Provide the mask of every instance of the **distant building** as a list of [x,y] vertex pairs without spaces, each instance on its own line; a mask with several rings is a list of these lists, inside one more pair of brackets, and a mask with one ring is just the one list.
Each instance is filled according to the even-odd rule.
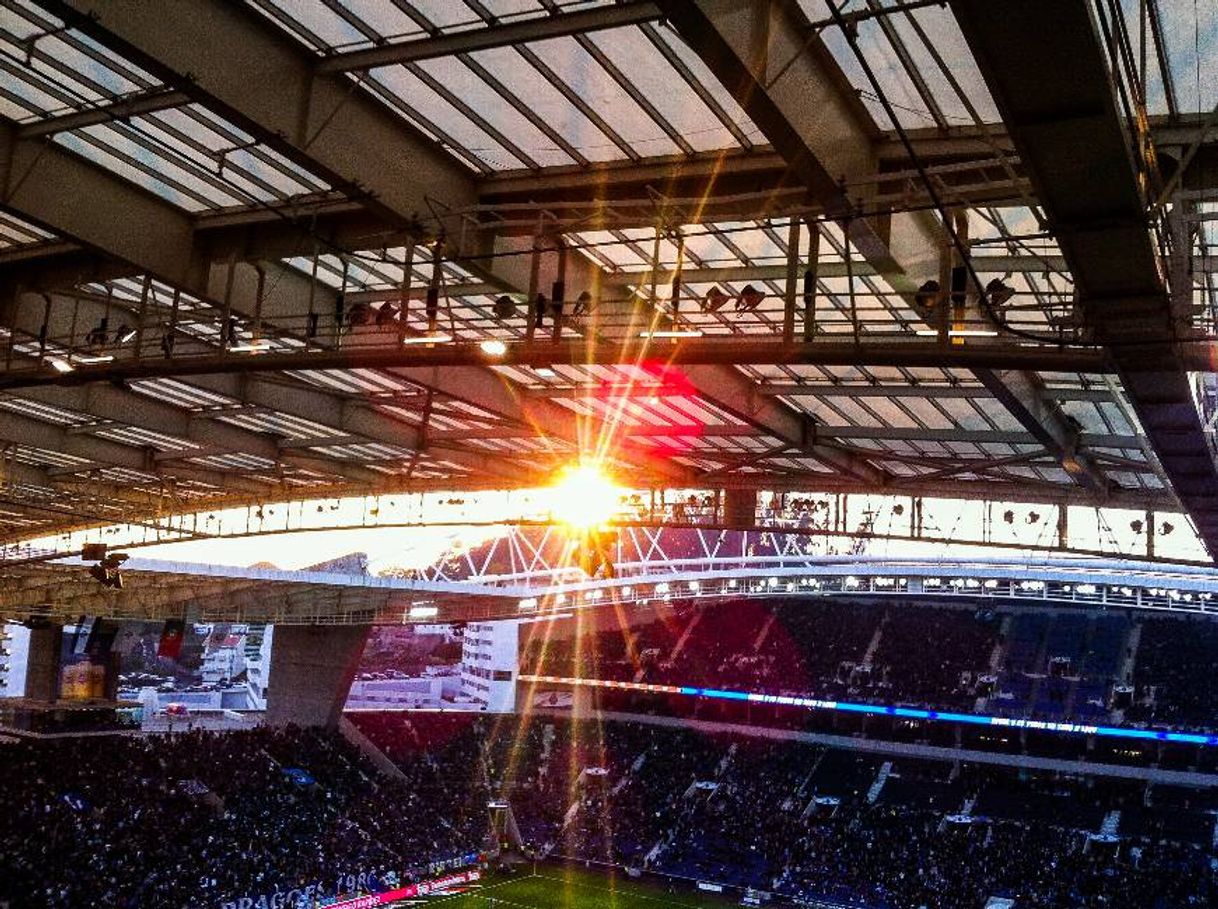
[[267,693],[270,681],[271,651],[273,640],[273,626],[266,624],[249,625],[244,641],[244,657],[249,710],[265,710]]
[[0,625],[0,697],[24,697],[28,662],[30,630],[21,624],[13,624]]
[[248,632],[248,625],[216,625],[208,636],[205,643],[201,667],[201,679],[204,684],[220,684],[237,679],[246,670],[245,643]]
[[429,673],[419,677],[407,678],[357,678],[352,684],[346,706],[350,709],[439,709],[452,706],[461,689],[461,679],[453,666],[448,675]]
[[515,692],[518,663],[518,623],[514,621],[469,623],[465,630],[461,669],[461,695],[489,712],[509,713],[515,711]]

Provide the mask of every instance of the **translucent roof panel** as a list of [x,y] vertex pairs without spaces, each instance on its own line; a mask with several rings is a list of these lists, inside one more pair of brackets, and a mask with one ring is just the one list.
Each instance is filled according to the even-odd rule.
[[[384,42],[416,40],[434,33],[455,33],[485,27],[492,23],[462,0],[406,0],[390,3],[379,0],[342,0],[341,4],[332,0],[246,0],[292,33],[305,38],[319,51],[351,51],[377,46]],[[552,0],[544,4],[538,0],[482,0],[476,5],[496,22],[506,24],[547,17],[554,11],[569,12],[610,4],[613,0]]]
[[[997,110],[956,21],[948,8],[935,5],[901,10],[893,0],[847,0],[841,11],[845,14],[891,7],[889,12],[856,20],[857,46],[875,76],[884,98],[892,105],[899,125],[911,128],[933,126],[946,127],[998,121]],[[821,38],[881,128],[887,129],[893,126],[851,43],[836,24],[827,0],[800,0],[801,7],[818,29]]]
[[277,202],[329,189],[328,184],[306,172],[230,124],[195,104],[56,134],[56,142],[183,208],[194,211]]
[[158,81],[118,55],[102,47],[75,29],[65,29],[62,22],[25,0],[8,3],[0,20],[0,70],[3,86],[0,92],[0,114],[20,122],[28,122],[103,104],[159,86]]
[[[669,28],[656,22],[380,67],[373,70],[364,85],[407,120],[478,171],[512,170],[751,147],[760,133],[717,80]],[[254,0],[257,7],[314,51],[330,54],[545,16],[601,4],[548,2],[466,3],[455,0],[417,0],[396,4],[317,2],[286,3],[281,0]]]
[[[1146,104],[1150,114],[1187,113],[1207,113],[1218,104],[1218,86],[1210,76],[1218,65],[1218,6],[1210,2],[1192,3],[1173,0],[1119,0],[1124,29],[1133,43],[1135,55],[1140,55],[1144,35],[1146,43]],[[1097,0],[1095,6],[1099,21],[1113,23],[1111,5]],[[1159,49],[1167,61],[1166,76],[1159,62]],[[1161,35],[1161,45],[1155,38]]]
[[39,244],[54,239],[54,235],[12,214],[0,212],[0,249],[8,249]]

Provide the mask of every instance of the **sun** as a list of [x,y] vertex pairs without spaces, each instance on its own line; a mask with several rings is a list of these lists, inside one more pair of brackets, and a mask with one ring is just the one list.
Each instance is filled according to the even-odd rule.
[[550,513],[554,520],[576,529],[588,529],[607,523],[620,509],[622,490],[596,464],[582,463],[569,466],[562,471],[550,490]]

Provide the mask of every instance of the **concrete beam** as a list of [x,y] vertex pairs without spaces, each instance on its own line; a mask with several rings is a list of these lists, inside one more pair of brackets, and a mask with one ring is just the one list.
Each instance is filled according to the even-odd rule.
[[290,725],[335,728],[355,675],[371,626],[366,624],[349,626],[313,626],[277,625],[272,631],[270,682],[267,694],[266,722],[273,726]]
[[117,178],[98,167],[44,139],[21,139],[15,124],[0,119],[0,207],[45,226],[60,236],[69,237],[183,288],[199,288],[205,265],[195,254],[193,222],[189,215],[147,192]]

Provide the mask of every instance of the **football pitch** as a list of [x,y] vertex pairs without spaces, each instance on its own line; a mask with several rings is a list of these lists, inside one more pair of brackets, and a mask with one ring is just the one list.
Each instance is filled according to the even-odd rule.
[[488,877],[481,886],[463,893],[430,901],[427,906],[442,906],[446,909],[586,909],[664,909],[669,906],[684,909],[724,909],[738,904],[726,897],[684,889],[671,892],[661,885],[637,881],[620,875],[553,866],[538,867],[537,875],[523,869],[516,877]]

